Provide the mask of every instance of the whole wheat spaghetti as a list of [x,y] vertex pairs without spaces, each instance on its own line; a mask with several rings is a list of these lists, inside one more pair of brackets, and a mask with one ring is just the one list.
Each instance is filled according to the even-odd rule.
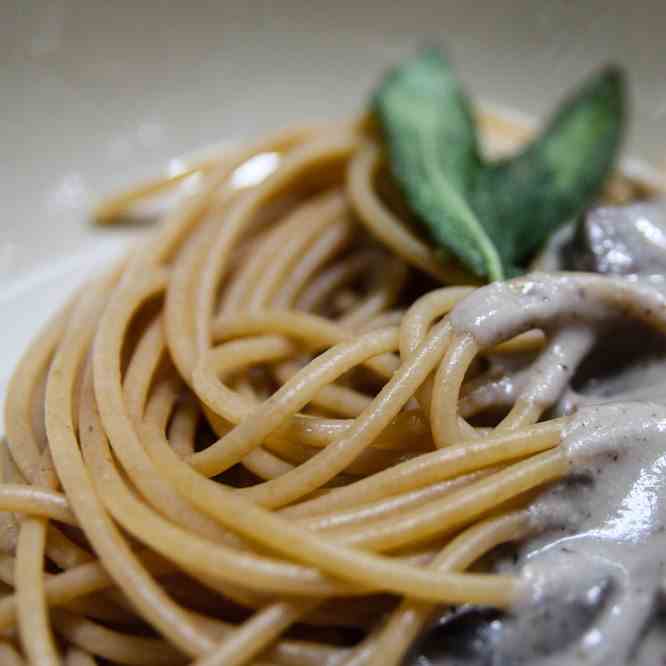
[[[526,373],[522,391],[509,406],[502,401],[487,366],[492,355],[529,356],[532,377],[542,377],[561,361],[553,350],[566,346],[573,369],[595,340],[591,327],[554,327],[529,321],[505,339],[478,340],[455,325],[450,312],[475,290],[474,281],[457,264],[442,262],[392,202],[381,145],[360,123],[283,131],[253,145],[191,166],[204,182],[198,191],[168,212],[148,238],[120,262],[81,288],[27,349],[8,390],[6,413],[7,449],[3,454],[0,628],[2,664],[90,666],[100,658],[118,664],[279,665],[396,665],[438,605],[468,603],[508,607],[525,593],[520,579],[470,567],[498,544],[521,538],[536,528],[527,509],[531,491],[565,475],[568,462],[559,445],[566,418],[542,419],[571,376],[551,374],[546,390]],[[140,200],[176,186],[180,177],[153,182],[103,204],[97,216],[108,224]],[[263,153],[277,155],[277,167],[257,185],[238,188],[232,178],[239,167]],[[524,130],[494,116],[482,117],[489,140],[522,141]],[[472,424],[475,416],[498,407],[505,411],[496,424]]]

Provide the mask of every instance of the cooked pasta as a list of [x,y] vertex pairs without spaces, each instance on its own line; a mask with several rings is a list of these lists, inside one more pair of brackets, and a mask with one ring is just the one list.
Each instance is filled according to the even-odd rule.
[[[507,608],[529,594],[524,580],[475,565],[498,544],[516,540],[541,528],[529,507],[535,490],[567,474],[570,462],[562,443],[570,417],[544,418],[596,338],[593,326],[553,326],[551,312],[480,340],[461,326],[458,303],[475,295],[475,280],[453,261],[442,262],[395,205],[381,147],[364,122],[282,131],[253,145],[195,165],[176,178],[156,181],[102,204],[97,219],[108,224],[143,199],[173,187],[188,174],[199,173],[204,185],[161,218],[155,230],[122,260],[80,289],[27,349],[12,379],[6,402],[7,449],[0,492],[3,597],[0,601],[0,660],[4,664],[90,666],[98,661],[139,665],[194,663],[200,666],[256,664],[373,666],[397,664],[439,605],[468,603]],[[233,173],[257,155],[279,155],[276,168],[255,186],[234,186]],[[522,387],[508,401],[489,368],[496,358],[521,364]],[[488,114],[482,122],[491,143],[523,140],[524,129]],[[473,421],[477,415],[501,410],[502,418]],[[570,371],[559,374],[563,348]]]

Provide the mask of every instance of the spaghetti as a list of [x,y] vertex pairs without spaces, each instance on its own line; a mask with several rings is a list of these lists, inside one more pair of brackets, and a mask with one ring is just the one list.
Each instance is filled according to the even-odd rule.
[[[538,420],[566,386],[572,373],[544,378],[559,360],[553,350],[566,347],[572,370],[592,344],[590,328],[561,328],[545,336],[528,321],[509,336],[479,342],[448,313],[475,290],[459,267],[441,263],[390,203],[379,145],[358,124],[282,132],[243,150],[191,167],[205,179],[200,191],[166,215],[153,235],[114,268],[79,291],[27,350],[11,381],[6,406],[7,452],[3,459],[0,627],[0,661],[9,664],[89,666],[98,658],[121,664],[278,665],[396,665],[438,604],[479,603],[505,608],[524,594],[524,584],[514,577],[468,569],[497,544],[521,538],[538,527],[527,509],[530,491],[566,474],[569,463],[559,444],[567,419]],[[493,428],[471,425],[468,418],[502,403],[485,368],[492,354],[533,359],[509,414]],[[280,155],[278,167],[257,186],[238,188],[232,182],[235,169],[264,152]],[[150,183],[103,206],[98,215],[107,223],[143,197],[169,189],[178,179]],[[483,120],[492,139],[523,139],[524,130],[489,116]]]

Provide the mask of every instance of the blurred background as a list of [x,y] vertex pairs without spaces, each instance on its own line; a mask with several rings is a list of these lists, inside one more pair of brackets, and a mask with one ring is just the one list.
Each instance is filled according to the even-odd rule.
[[225,143],[297,121],[336,118],[360,110],[384,69],[425,42],[439,41],[447,47],[472,94],[537,115],[550,108],[563,91],[601,63],[614,59],[629,70],[634,111],[628,150],[663,166],[666,152],[666,1],[631,2],[614,0],[475,2],[447,0],[381,2],[298,0],[226,2],[111,0],[0,0],[0,198],[2,209],[0,232],[0,304],[10,327],[0,365],[0,379],[31,331],[83,275],[120,250],[129,232],[94,229],[85,223],[90,206],[101,196],[162,169],[170,160],[213,143]]
[[228,2],[49,0],[0,3],[0,140],[4,156],[0,168],[0,196],[3,203],[3,235],[17,218],[39,230],[48,255],[66,242],[71,213],[79,215],[99,193],[105,193],[163,166],[168,160],[216,141],[234,140],[296,121],[338,117],[361,109],[383,69],[424,42],[436,40],[447,46],[472,93],[535,115],[551,107],[561,93],[598,64],[611,60],[622,62],[630,72],[634,111],[629,150],[658,163],[666,157],[666,2],[564,1],[463,2],[450,0],[379,2],[297,0]]

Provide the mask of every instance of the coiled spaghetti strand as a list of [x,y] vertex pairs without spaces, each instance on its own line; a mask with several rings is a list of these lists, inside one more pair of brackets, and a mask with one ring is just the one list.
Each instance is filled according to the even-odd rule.
[[69,498],[71,507],[108,572],[130,599],[135,607],[148,622],[187,653],[194,655],[208,652],[214,645],[208,636],[192,625],[184,611],[171,600],[155,582],[132,552],[104,509],[94,489],[79,449],[72,422],[74,386],[88,347],[91,343],[104,301],[99,295],[113,283],[113,277],[98,284],[85,298],[74,314],[54,361],[47,386],[46,403],[46,421],[50,447],[59,478]]

